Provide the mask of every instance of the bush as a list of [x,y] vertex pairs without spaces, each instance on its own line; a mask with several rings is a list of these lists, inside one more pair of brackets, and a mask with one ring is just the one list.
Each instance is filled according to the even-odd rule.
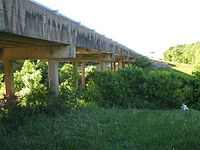
[[88,100],[97,102],[100,106],[107,107],[114,107],[112,106],[118,107],[122,107],[124,108],[133,106],[134,108],[136,103],[132,102],[135,96],[136,97],[142,95],[143,88],[143,84],[145,80],[145,75],[142,69],[143,68],[133,67],[126,68],[122,69],[120,69],[114,74],[113,72],[106,70],[108,71],[101,72],[97,71],[93,72],[87,85],[86,98]]
[[147,98],[148,97],[150,99],[154,99],[158,106],[158,107],[163,108],[175,108],[179,106],[182,102],[183,100],[181,99],[182,83],[181,81],[177,79],[177,77],[170,72],[169,71],[165,71],[153,70],[149,72],[148,72],[146,81],[144,84],[144,92]]
[[[93,76],[92,79],[87,86],[88,92],[87,90],[87,95],[88,99],[93,99],[97,101],[101,106],[121,106],[126,103],[123,102],[126,100],[126,90],[122,80],[121,80],[120,76],[116,75],[115,75],[110,71],[106,71],[102,72],[96,71]],[[94,91],[94,95],[93,93]]]
[[[46,87],[41,83],[42,77],[42,75],[41,70],[37,70],[34,62],[31,62],[27,60],[24,63],[22,68],[21,71],[16,71],[16,73],[14,74],[15,88],[16,92],[17,90],[17,95],[24,97],[25,95],[24,105],[30,105],[30,107],[35,107],[36,105],[40,105],[42,102],[43,104],[42,100],[46,94]],[[41,97],[41,98],[39,97],[40,95]]]
[[42,77],[41,82],[43,84],[46,86],[48,85],[48,62],[40,61],[42,60],[37,60],[35,63],[36,66],[35,67],[36,70],[40,70],[41,72]]
[[118,70],[115,74],[110,71],[98,72],[99,71],[94,72],[87,86],[87,95],[86,99],[97,102],[101,106],[113,106],[122,107],[145,108],[178,108],[184,102],[189,102],[189,98],[191,99],[192,90],[191,85],[191,79],[180,75],[170,70],[147,69],[143,69],[139,67],[133,66],[122,69]]
[[101,105],[103,104],[103,97],[101,93],[100,87],[91,79],[92,80],[88,81],[87,85],[86,98],[88,100],[93,102],[97,102],[100,106]]
[[130,97],[131,97],[139,95],[143,95],[143,84],[145,81],[146,80],[146,76],[142,68],[137,67],[135,66],[131,66],[133,67],[128,67],[117,71],[116,74],[117,76],[118,74],[120,79],[123,83],[123,86],[125,86],[127,96]]
[[135,63],[134,61],[134,65],[139,67],[146,68],[150,67],[151,63],[150,61],[147,57],[143,56],[141,57],[136,58]]

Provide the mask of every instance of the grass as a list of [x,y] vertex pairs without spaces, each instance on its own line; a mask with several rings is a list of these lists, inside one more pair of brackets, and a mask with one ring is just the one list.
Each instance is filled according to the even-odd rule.
[[182,71],[183,72],[191,75],[194,70],[195,70],[195,66],[194,65],[186,64],[175,63],[175,66],[171,68],[178,70],[178,71]]
[[187,64],[180,63],[170,62],[165,62],[165,63],[170,65],[173,67],[171,68],[181,72],[191,75],[194,70],[195,72],[195,65]]
[[9,124],[0,122],[0,149],[21,149],[73,149],[79,149],[116,150],[120,149],[141,150],[178,150],[199,149],[200,139],[200,113],[197,111],[184,112],[180,110],[171,110],[167,111],[161,110],[141,110],[125,109],[127,110],[119,109],[84,109],[80,110],[75,110],[65,114],[54,117],[40,116],[28,118],[25,120],[24,124],[11,128]]

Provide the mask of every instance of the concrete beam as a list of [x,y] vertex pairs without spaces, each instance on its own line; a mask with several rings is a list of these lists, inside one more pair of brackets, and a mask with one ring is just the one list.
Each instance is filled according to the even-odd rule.
[[27,47],[9,48],[5,48],[0,51],[0,59],[18,60],[31,59],[55,59],[70,58],[74,58],[75,56],[75,52],[76,51],[72,50],[70,46],[47,46],[43,47]]
[[48,67],[49,83],[49,87],[56,96],[58,96],[59,92],[59,88],[58,75],[58,62],[54,60],[48,60]]
[[98,58],[88,57],[82,58],[76,57],[78,58],[69,58],[59,59],[55,59],[61,62],[66,62],[67,61],[71,62],[75,61],[78,62],[110,62],[114,61],[114,60],[107,58]]
[[8,60],[4,60],[3,62],[4,64],[5,78],[6,94],[7,97],[11,97],[14,96],[15,92],[14,91],[14,72],[13,65],[12,61]]

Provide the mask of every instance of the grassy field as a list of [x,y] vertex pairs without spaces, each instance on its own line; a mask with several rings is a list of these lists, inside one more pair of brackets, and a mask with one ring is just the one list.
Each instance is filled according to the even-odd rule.
[[[85,109],[81,110],[75,110],[65,114],[54,117],[40,116],[28,118],[25,121],[23,125],[14,127],[2,122],[0,124],[0,150],[19,149],[69,149],[71,150],[76,149],[115,150],[123,149],[138,150],[186,150],[199,149],[200,141],[200,113],[196,111],[183,112],[182,110],[171,110],[169,111],[155,110],[111,109]],[[11,122],[13,125],[15,122]]]
[[174,65],[176,66],[172,67],[173,69],[189,74],[193,74],[191,73],[195,70],[195,66],[193,65],[185,64],[175,63]]
[[181,72],[191,75],[194,70],[195,72],[195,65],[186,64],[171,62],[164,62],[167,64],[171,65],[173,69],[174,69]]

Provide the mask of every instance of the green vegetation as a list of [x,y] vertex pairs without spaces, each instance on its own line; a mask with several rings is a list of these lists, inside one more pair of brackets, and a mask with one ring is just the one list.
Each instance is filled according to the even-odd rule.
[[153,110],[111,109],[88,109],[77,110],[54,117],[41,116],[26,118],[24,125],[13,128],[6,124],[0,123],[0,145],[1,149],[69,149],[101,149],[131,149],[140,150],[144,149],[153,150],[170,150],[174,149],[181,150],[186,150],[190,149],[195,150],[199,149],[200,140],[200,121],[199,123],[200,113],[196,111],[185,112],[174,110],[169,111]]
[[[17,99],[16,102],[0,108],[0,148],[3,149],[140,149],[182,149],[198,149],[200,136],[199,132],[200,126],[199,120],[200,116],[199,110],[200,108],[200,67],[196,67],[196,69],[192,76],[169,68],[161,69],[154,69],[149,67],[149,61],[145,58],[136,61],[135,65],[122,69],[118,69],[115,73],[108,70],[100,72],[94,67],[89,66],[86,70],[86,89],[75,88],[72,73],[73,68],[71,64],[59,63],[59,96],[55,97],[52,93],[51,89],[48,89],[47,70],[47,62],[35,61],[16,62],[15,67],[15,86],[16,94],[23,99]],[[5,91],[4,77],[3,72],[0,76],[0,95]],[[183,101],[189,106],[190,110],[186,112],[179,110]],[[80,71],[76,75],[79,80],[79,88],[80,86]],[[2,99],[0,104],[6,103]]]
[[200,62],[200,42],[196,42],[198,43],[189,44],[179,45],[172,47],[164,53],[164,60],[174,62],[190,64],[199,64]]
[[174,63],[170,62],[170,63],[172,66],[172,68],[176,70],[187,74],[192,75],[192,74],[195,70],[195,65],[187,64],[178,63]]
[[135,62],[134,60],[134,65],[138,67],[145,68],[146,68],[150,67],[151,63],[149,59],[147,57],[143,56],[142,57],[136,58]]
[[[86,91],[84,92],[80,89],[75,89],[73,78],[73,69],[71,64],[60,64],[59,79],[60,83],[59,90],[59,97],[55,98],[51,93],[51,89],[48,89],[47,82],[47,65],[45,62],[35,61],[33,62],[29,61],[25,61],[21,70],[16,70],[15,75],[15,90],[17,91],[17,95],[24,98],[17,104],[24,110],[38,113],[43,112],[52,114],[63,111],[67,108],[77,107],[79,100],[85,100],[89,102],[95,102],[98,106],[107,108],[110,107],[148,109],[170,109],[179,108],[183,102],[189,104],[191,108],[200,109],[200,99],[198,98],[200,94],[199,89],[200,80],[198,75],[190,76],[168,68],[162,69],[157,69],[149,68],[149,63],[145,57],[140,60],[137,60],[136,67],[135,65],[122,69],[118,69],[114,74],[112,71],[106,70],[102,72],[96,70],[91,67],[88,67],[86,81]],[[1,84],[1,92],[4,90],[5,86],[3,82],[3,73],[0,78]],[[80,85],[80,74],[78,71],[77,76]],[[20,64],[15,66],[22,65]]]
[[193,77],[171,69],[152,69],[148,68],[144,69],[136,66],[132,66],[119,70],[114,74],[110,71],[98,72],[99,71],[94,72],[92,78],[88,83],[86,94],[86,99],[90,101],[94,101],[100,105],[98,106],[109,107],[136,108],[160,109],[179,108],[182,103],[185,102],[191,106],[195,106],[196,109],[200,109],[194,105],[198,102],[197,100],[193,101],[193,98],[197,96],[198,86],[194,87],[193,85],[199,82],[199,78],[192,79]]

